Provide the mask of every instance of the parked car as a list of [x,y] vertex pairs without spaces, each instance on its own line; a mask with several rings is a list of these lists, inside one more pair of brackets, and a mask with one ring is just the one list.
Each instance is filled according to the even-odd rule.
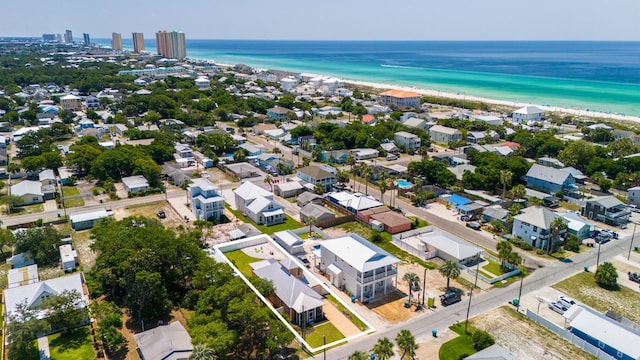
[[552,302],[550,303],[549,304],[549,308],[554,311],[562,315],[565,311],[569,310],[567,308],[558,302]]
[[570,308],[571,306],[576,304],[576,302],[572,299],[568,297],[561,295],[560,297],[559,295],[557,302],[561,304],[563,306],[567,308]]
[[445,295],[440,295],[440,300],[442,305],[445,306],[461,301],[461,295],[459,292],[453,291],[449,291],[444,294]]
[[480,231],[481,229],[481,225],[480,223],[475,221],[472,221],[468,223],[467,222],[466,226],[472,229]]
[[393,154],[389,154],[386,156],[386,160],[389,161],[397,160],[398,158],[399,157]]
[[628,272],[629,281],[630,280],[639,283],[640,283],[640,274],[636,273]]
[[159,218],[163,219],[166,218],[166,215],[164,211],[162,210],[158,210],[156,214],[158,217]]

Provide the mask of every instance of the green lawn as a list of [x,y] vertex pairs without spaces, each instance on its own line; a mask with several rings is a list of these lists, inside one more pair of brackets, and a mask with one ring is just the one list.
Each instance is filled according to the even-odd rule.
[[71,330],[70,334],[64,337],[61,336],[61,333],[54,334],[49,336],[49,340],[51,355],[51,360],[84,360],[97,359],[93,350],[89,328],[86,326]]
[[272,234],[276,232],[293,229],[297,229],[302,227],[306,225],[301,224],[289,216],[290,215],[285,214],[285,220],[283,223],[269,226],[263,225],[259,225],[253,222],[249,217],[243,216],[241,212],[237,210],[232,209],[227,203],[226,208],[232,213],[240,220],[245,222],[250,223],[256,227],[260,231],[265,234]]
[[336,299],[332,295],[328,295],[324,298],[330,302],[342,313],[357,327],[362,331],[367,330],[367,325],[363,322],[348,309],[344,306]]
[[429,226],[429,223],[427,221],[414,216],[409,216],[408,218],[415,222],[417,218],[418,223],[416,227],[415,225],[415,228],[420,228],[424,227]]
[[254,262],[261,261],[261,259],[252,257],[246,254],[241,250],[236,250],[224,253],[225,256],[234,263],[238,270],[248,277],[252,276],[252,272],[251,268],[249,264]]
[[312,332],[305,334],[305,339],[310,346],[315,348],[324,345],[323,334],[326,340],[326,344],[339,340],[344,338],[344,336],[334,325],[327,321],[328,322],[315,326],[314,327]]
[[23,215],[28,214],[40,212],[44,212],[44,206],[42,203],[38,203],[40,204],[37,204],[21,206],[13,208],[13,211],[9,216]]
[[576,300],[594,308],[599,311],[603,312],[611,309],[635,322],[640,322],[640,313],[636,310],[640,308],[640,298],[637,293],[625,287],[621,286],[616,290],[608,290],[598,286],[595,282],[593,272],[581,272],[552,286],[554,288],[565,293]]
[[580,205],[572,203],[571,202],[559,201],[559,205],[564,208],[571,211],[576,211],[580,210]]
[[492,260],[490,259],[485,259],[488,260],[488,264],[485,265],[481,267],[481,269],[494,275],[492,276],[494,277],[499,276],[503,274],[502,267],[500,263]]
[[464,333],[464,322],[456,325],[452,325],[450,329],[460,335],[446,342],[440,347],[439,354],[439,360],[457,360],[469,355],[476,353],[476,351],[473,346],[473,342],[470,335]]
[[66,208],[79,207],[86,205],[82,197],[75,197],[71,199],[66,199],[66,197],[75,196],[81,195],[79,191],[76,186],[63,186],[62,190],[65,198],[64,202]]

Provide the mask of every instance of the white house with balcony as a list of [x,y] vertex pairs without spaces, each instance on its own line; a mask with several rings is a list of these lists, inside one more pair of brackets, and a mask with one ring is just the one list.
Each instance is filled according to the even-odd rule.
[[205,178],[194,178],[188,187],[188,191],[190,198],[191,210],[197,220],[207,220],[213,217],[217,222],[224,212],[224,199],[219,195],[219,190],[212,182]]
[[395,144],[399,147],[403,147],[407,150],[413,149],[414,150],[421,146],[421,141],[419,136],[405,131],[395,132],[394,136]]
[[263,224],[268,226],[283,223],[285,218],[283,209],[277,202],[273,200],[273,193],[266,190],[250,181],[246,181],[234,191],[234,196],[237,209],[252,220],[257,224]]
[[541,122],[543,119],[544,111],[535,106],[526,106],[517,110],[512,113],[512,119],[514,123],[524,123]]
[[393,290],[397,283],[397,279],[399,259],[378,247],[356,234],[350,235],[338,238],[322,241],[320,245],[320,270],[324,272],[333,285],[351,293],[362,302],[366,302],[381,296]]
[[552,222],[557,218],[562,218],[560,215],[545,208],[540,206],[532,206],[525,209],[518,215],[513,218],[512,236],[520,238],[535,248],[547,249],[551,240],[554,247],[563,240],[560,238],[563,237],[567,230],[560,231],[557,238],[553,239]]

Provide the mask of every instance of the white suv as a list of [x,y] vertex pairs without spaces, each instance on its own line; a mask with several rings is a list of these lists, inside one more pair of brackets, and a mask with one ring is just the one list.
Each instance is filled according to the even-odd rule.
[[570,308],[571,306],[576,304],[576,302],[572,299],[568,297],[561,295],[560,297],[559,295],[557,302],[563,306],[567,308]]

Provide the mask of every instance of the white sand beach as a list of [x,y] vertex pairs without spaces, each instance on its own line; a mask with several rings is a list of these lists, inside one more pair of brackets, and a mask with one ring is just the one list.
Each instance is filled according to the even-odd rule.
[[547,106],[536,104],[518,102],[514,102],[460,94],[445,92],[434,90],[411,87],[384,84],[361,81],[344,80],[345,84],[350,84],[356,86],[361,86],[379,89],[395,89],[407,91],[412,91],[422,95],[473,101],[483,102],[491,104],[502,105],[517,108],[533,105],[545,111],[569,114],[584,117],[601,118],[605,119],[631,121],[640,123],[640,117],[618,114],[590,111],[583,109],[577,109]]

